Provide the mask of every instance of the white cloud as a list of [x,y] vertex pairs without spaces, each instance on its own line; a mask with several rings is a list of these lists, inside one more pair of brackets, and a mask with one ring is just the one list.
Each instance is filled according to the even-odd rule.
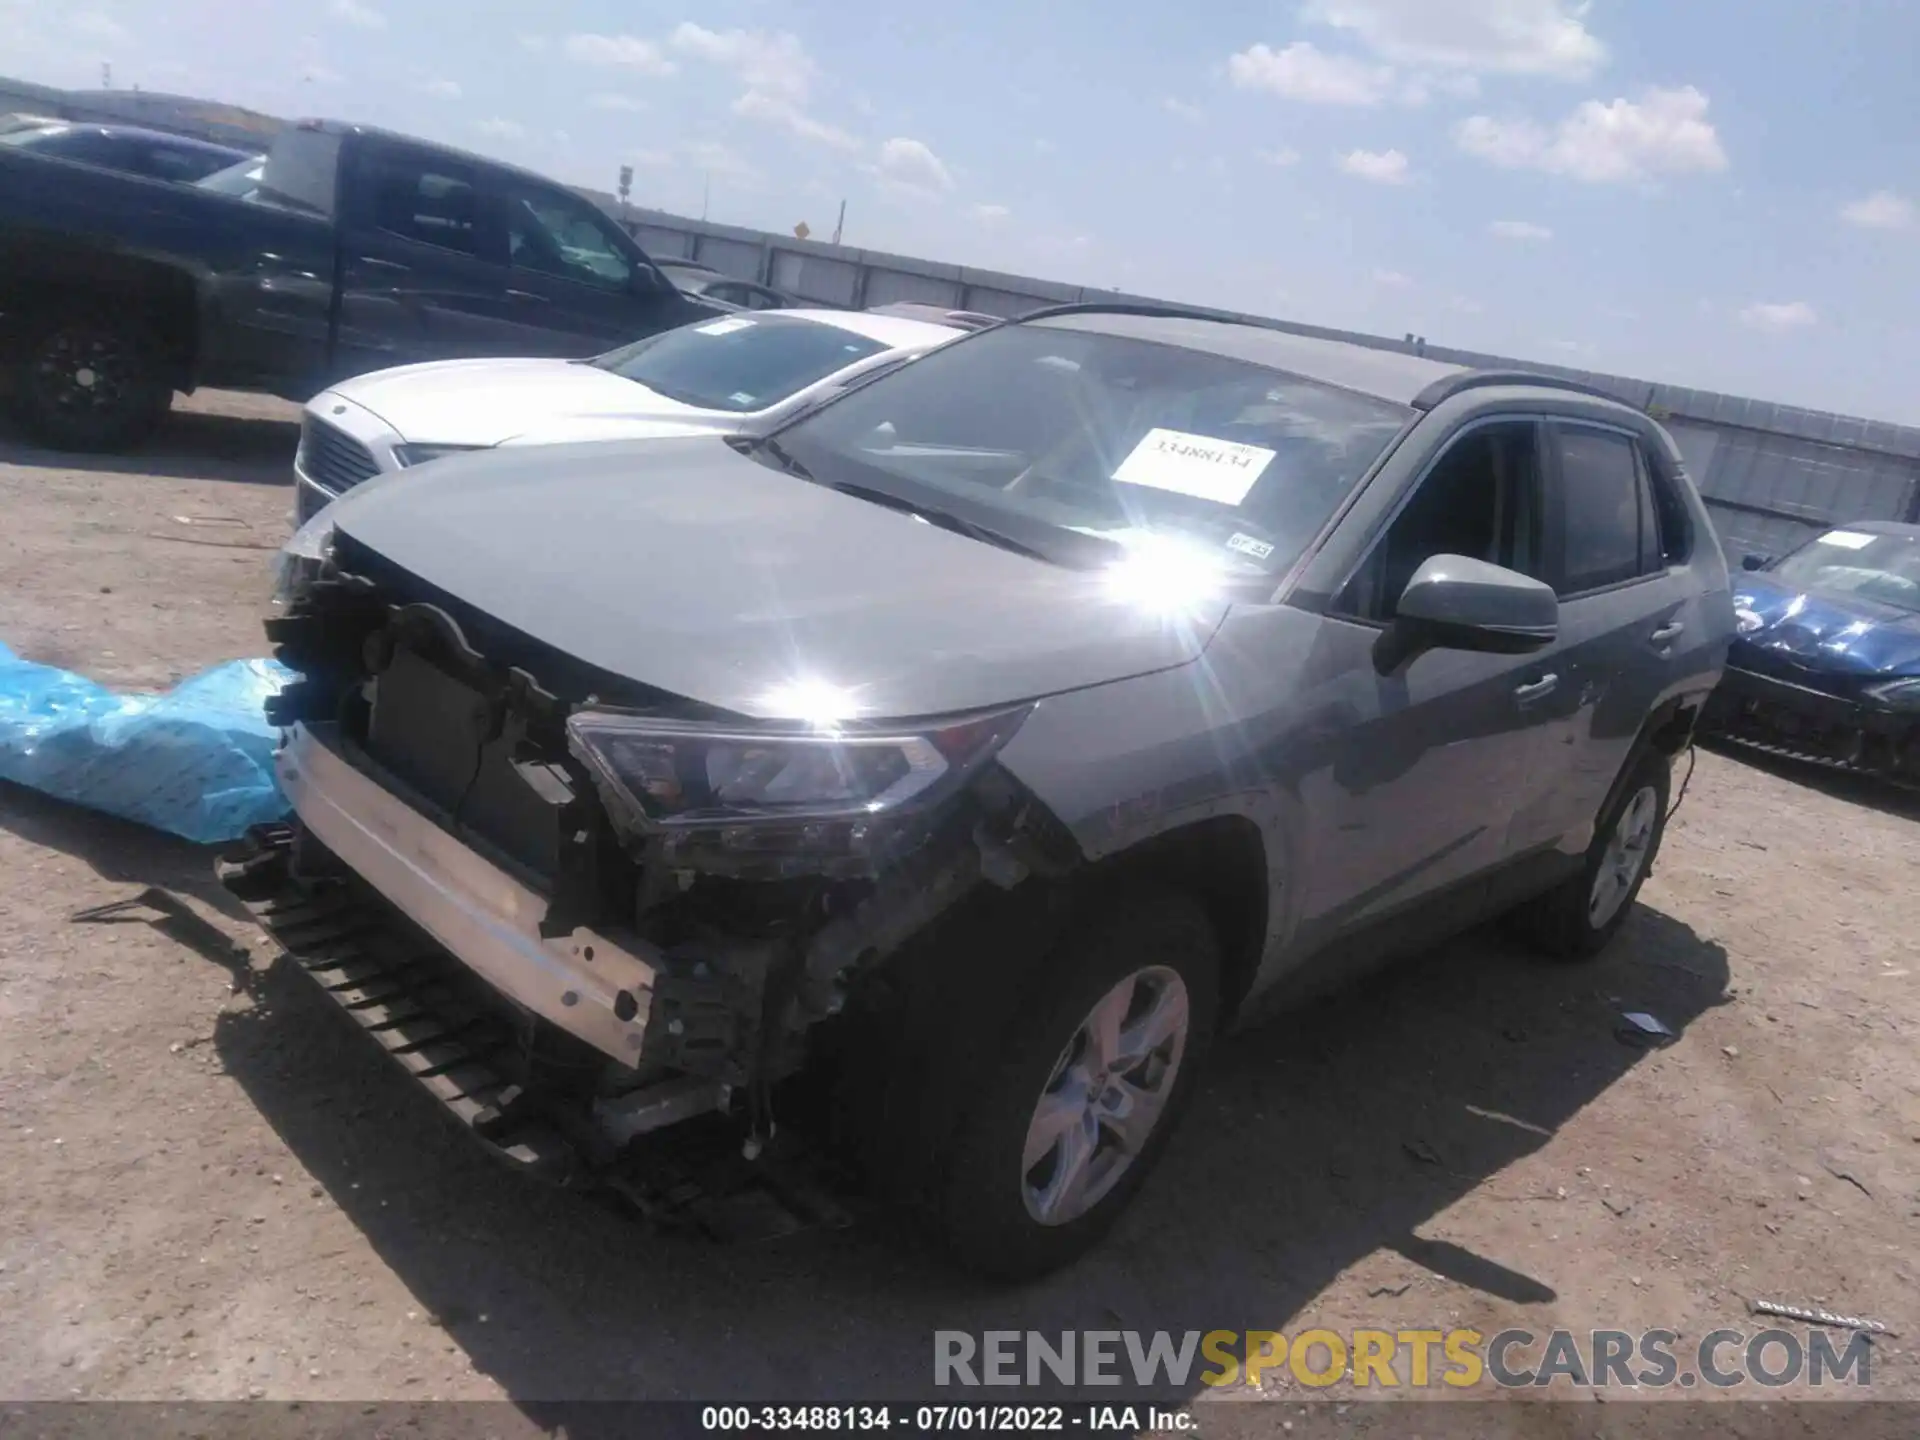
[[901,187],[930,194],[952,191],[954,184],[952,177],[944,163],[922,142],[911,138],[895,137],[887,140],[880,147],[876,171],[882,179]]
[[1757,302],[1746,307],[1738,313],[1741,321],[1752,328],[1775,332],[1786,332],[1816,325],[1818,314],[1811,305],[1803,301],[1777,303]]
[[422,83],[419,88],[424,93],[434,98],[448,100],[457,100],[463,95],[462,87],[455,81],[448,79],[434,79]]
[[1176,118],[1190,122],[1199,122],[1203,117],[1203,111],[1197,106],[1174,97],[1165,97],[1161,103],[1163,110]]
[[384,14],[359,0],[330,0],[328,10],[333,17],[349,25],[370,30],[385,30],[389,22]]
[[1460,314],[1475,315],[1483,313],[1484,307],[1480,302],[1468,296],[1455,295],[1448,298],[1447,305],[1450,310]]
[[1410,288],[1413,283],[1412,278],[1401,272],[1390,269],[1376,269],[1373,273],[1373,279],[1376,284],[1391,288]]
[[1606,46],[1586,28],[1587,0],[1308,0],[1306,18],[1347,33],[1383,60],[1402,66],[1492,74],[1533,75],[1572,80],[1588,79],[1607,59]]
[[628,35],[606,35],[591,33],[577,33],[567,36],[562,47],[571,59],[586,64],[629,68],[641,74],[664,76],[675,74],[675,64],[664,55],[660,46],[653,41]]
[[71,16],[68,23],[71,30],[86,39],[112,45],[126,45],[133,38],[126,27],[106,14],[96,11],[85,11]]
[[715,32],[692,22],[682,22],[672,33],[668,43],[673,50],[730,71],[745,90],[730,107],[737,116],[780,125],[802,139],[848,152],[860,148],[860,141],[845,130],[810,115],[806,105],[819,69],[797,36],[790,33],[737,29]]
[[845,151],[857,150],[860,146],[860,141],[844,130],[814,118],[789,101],[762,91],[749,90],[736,99],[732,106],[733,113],[746,118],[765,120],[782,125],[801,138]]
[[1269,165],[1282,168],[1296,165],[1302,157],[1299,151],[1289,147],[1279,147],[1274,149],[1256,151],[1256,158]]
[[1351,57],[1327,54],[1308,41],[1297,41],[1277,51],[1262,43],[1229,57],[1228,72],[1231,82],[1239,88],[1267,90],[1306,103],[1364,106],[1378,105],[1388,94],[1395,80],[1391,67],[1371,65]]
[[643,111],[647,108],[645,102],[623,94],[607,92],[592,94],[586,102],[589,107],[597,110],[635,113]]
[[974,205],[972,212],[976,219],[986,223],[996,223],[1009,217],[1011,212],[1007,206],[1000,204],[984,203]]
[[673,49],[731,70],[749,91],[782,98],[796,105],[805,101],[818,69],[797,37],[791,33],[741,30],[712,31],[691,22],[682,22],[673,32],[669,42]]
[[544,53],[549,47],[549,41],[546,36],[535,34],[522,34],[517,37],[517,43],[524,49],[533,53]]
[[1396,149],[1379,152],[1356,149],[1339,158],[1340,168],[1347,174],[1376,183],[1397,185],[1405,183],[1409,178],[1409,161],[1405,154]]
[[1482,114],[1463,121],[1456,131],[1457,144],[1466,152],[1500,167],[1540,169],[1591,183],[1633,181],[1663,174],[1723,171],[1729,160],[1708,117],[1708,97],[1692,86],[1667,90],[1649,89],[1640,100],[1586,101],[1551,130],[1532,120],[1499,120]]
[[1553,238],[1553,230],[1529,221],[1497,220],[1489,223],[1488,232],[1497,238],[1526,242],[1543,242]]
[[480,134],[493,139],[519,139],[524,137],[526,133],[525,128],[517,122],[503,118],[493,117],[476,122],[475,128]]
[[1847,223],[1864,228],[1903,230],[1913,227],[1920,215],[1914,203],[1890,190],[1882,190],[1848,205],[1840,213]]
[[761,171],[743,156],[723,143],[712,141],[690,142],[680,148],[679,157],[689,168],[703,171],[742,184],[757,182],[761,177]]

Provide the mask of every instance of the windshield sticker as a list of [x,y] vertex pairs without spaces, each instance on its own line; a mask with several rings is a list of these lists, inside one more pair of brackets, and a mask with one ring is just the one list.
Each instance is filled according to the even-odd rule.
[[740,391],[735,391],[729,397],[730,403],[737,405],[749,405],[753,403],[756,397],[751,393]]
[[1227,548],[1260,560],[1264,560],[1270,557],[1274,550],[1274,545],[1242,533],[1235,533],[1226,542]]
[[1830,545],[1849,550],[1858,550],[1869,546],[1875,537],[1867,533],[1842,530],[1835,530],[1821,536],[1819,543]]
[[751,327],[754,322],[750,318],[736,317],[730,317],[706,323],[695,327],[695,333],[713,336],[723,336]]
[[1114,481],[1188,495],[1235,507],[1243,501],[1277,453],[1272,450],[1166,429],[1152,428],[1112,474]]

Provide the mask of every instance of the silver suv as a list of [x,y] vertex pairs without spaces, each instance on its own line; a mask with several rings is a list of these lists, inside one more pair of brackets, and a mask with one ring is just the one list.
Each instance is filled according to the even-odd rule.
[[[336,1002],[498,1151],[534,1167],[616,1186],[663,1214],[719,1174],[769,1168],[803,1141],[854,1159],[873,1190],[908,1202],[966,1262],[1007,1277],[1045,1272],[1091,1246],[1148,1176],[1217,1032],[1327,979],[1507,912],[1550,955],[1590,957],[1618,931],[1660,846],[1674,758],[1720,673],[1735,625],[1724,558],[1672,441],[1645,413],[1544,376],[1484,372],[1183,313],[1086,305],[981,330],[758,437],[703,437],[476,453],[361,486],[302,537],[273,640],[304,680],[279,700],[280,775],[298,818],[228,863],[228,878]],[[689,1168],[695,1137],[729,1167]]]

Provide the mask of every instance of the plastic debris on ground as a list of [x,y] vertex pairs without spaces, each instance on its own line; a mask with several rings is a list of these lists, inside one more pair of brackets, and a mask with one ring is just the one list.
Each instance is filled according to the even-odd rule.
[[271,767],[279,733],[265,720],[264,702],[296,677],[284,667],[268,659],[232,661],[209,669],[162,693],[117,693],[75,673],[23,660],[0,643],[0,777],[56,798],[141,823],[201,844],[235,840],[251,826],[283,819],[289,809]]

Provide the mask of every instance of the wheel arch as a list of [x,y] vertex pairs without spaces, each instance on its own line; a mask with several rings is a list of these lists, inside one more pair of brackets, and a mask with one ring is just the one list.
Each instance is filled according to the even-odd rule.
[[1242,814],[1223,814],[1184,823],[1160,832],[1096,862],[1079,877],[1082,887],[1098,896],[1146,885],[1171,885],[1194,894],[1204,906],[1219,943],[1221,958],[1220,1020],[1223,1026],[1230,1022],[1250,992],[1265,952],[1270,920],[1272,890],[1266,839],[1257,823]]

